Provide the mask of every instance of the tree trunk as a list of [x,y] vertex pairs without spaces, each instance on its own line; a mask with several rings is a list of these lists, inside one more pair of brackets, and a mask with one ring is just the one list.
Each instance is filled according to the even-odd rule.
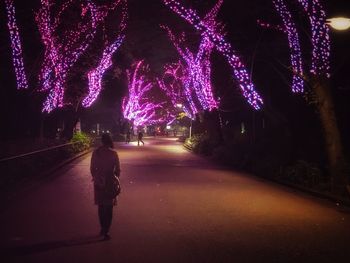
[[223,142],[223,137],[221,127],[221,122],[218,110],[214,110],[210,112],[209,111],[205,111],[203,115],[205,130],[208,132],[209,136],[216,144],[221,144],[219,143]]
[[62,137],[69,141],[70,140],[72,139],[74,131],[75,126],[79,119],[78,114],[75,110],[71,108],[66,108],[64,114],[64,128],[62,132]]
[[328,155],[329,169],[331,175],[332,183],[332,190],[336,192],[341,189],[342,192],[347,184],[347,179],[344,171],[342,171],[345,159],[344,158],[341,140],[341,137],[336,118],[336,112],[335,114],[334,104],[332,96],[328,79],[317,77],[313,78],[313,89],[317,98],[317,107],[324,132],[325,144],[327,155]]
[[42,141],[44,140],[44,132],[45,116],[42,114],[41,113],[40,120],[40,125],[39,136],[39,140]]

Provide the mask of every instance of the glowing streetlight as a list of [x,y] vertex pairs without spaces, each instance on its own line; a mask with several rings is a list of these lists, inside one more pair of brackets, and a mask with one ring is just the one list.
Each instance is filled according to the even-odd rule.
[[337,17],[335,18],[327,19],[328,24],[334,29],[337,30],[342,31],[350,29],[350,18],[341,17]]

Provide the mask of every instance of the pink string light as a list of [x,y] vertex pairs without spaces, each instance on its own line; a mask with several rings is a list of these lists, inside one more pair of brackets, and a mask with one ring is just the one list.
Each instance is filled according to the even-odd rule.
[[[218,107],[213,95],[211,81],[211,69],[210,56],[213,48],[212,44],[207,37],[202,37],[198,51],[196,54],[192,52],[186,47],[182,48],[181,44],[186,41],[183,33],[181,40],[177,40],[171,30],[166,26],[160,26],[167,31],[169,37],[182,59],[186,64],[186,70],[187,76],[182,80],[184,81],[185,93],[188,98],[192,112],[195,114],[200,110],[211,110]],[[199,106],[196,106],[195,100],[199,101]],[[196,98],[193,98],[194,94]]]
[[97,67],[92,70],[88,72],[89,93],[82,102],[83,107],[90,107],[97,98],[102,88],[102,80],[103,76],[107,69],[111,67],[113,62],[112,61],[113,54],[116,52],[121,45],[125,37],[123,33],[126,26],[126,19],[127,15],[126,0],[124,3],[124,7],[122,11],[122,17],[121,21],[119,25],[119,29],[118,36],[114,42],[106,46],[103,52]]
[[312,40],[313,49],[312,54],[312,60],[311,73],[315,75],[320,76],[324,75],[330,78],[330,43],[329,28],[326,22],[326,13],[321,4],[319,0],[297,0],[301,5],[308,16],[311,24]]
[[117,40],[110,45],[107,46],[103,52],[101,59],[97,67],[94,69],[88,72],[89,89],[89,93],[84,99],[82,103],[83,107],[90,107],[97,98],[102,88],[102,79],[105,72],[112,64],[112,57],[115,52],[120,46],[123,42],[124,36],[119,36]]
[[49,94],[43,106],[43,112],[51,112],[53,109],[65,106],[63,102],[65,89],[65,84],[68,73],[72,68],[75,63],[87,48],[93,39],[96,32],[96,29],[99,23],[102,22],[108,13],[108,7],[98,7],[89,0],[84,1],[81,5],[81,21],[69,28],[65,28],[64,32],[58,32],[57,28],[61,23],[62,16],[65,10],[67,10],[73,2],[72,0],[66,2],[62,4],[54,19],[51,14],[53,4],[52,0],[41,0],[41,7],[36,15],[36,19],[43,43],[45,46],[45,53],[40,76],[41,90],[48,90]]
[[25,72],[23,59],[23,55],[20,37],[15,15],[15,11],[14,0],[5,0],[7,15],[8,21],[7,23],[10,35],[12,52],[13,65],[14,67],[17,85],[17,89],[28,89],[28,84]]
[[123,99],[122,107],[124,118],[130,120],[136,126],[141,126],[153,124],[157,123],[163,120],[163,118],[157,118],[156,111],[162,108],[162,103],[155,103],[151,102],[152,98],[149,97],[149,92],[153,86],[152,82],[148,81],[143,71],[145,70],[146,66],[143,60],[137,62],[133,70],[128,72],[128,84],[129,92],[128,96]]
[[[225,40],[224,35],[218,29],[218,25],[216,22],[214,25],[209,21],[213,21],[213,19],[209,19],[207,18],[201,19],[195,10],[190,8],[186,8],[180,4],[178,0],[163,0],[164,4],[187,21],[194,26],[194,28],[206,37],[213,43],[216,48],[227,60],[229,64],[232,68],[234,77],[237,81],[242,92],[244,97],[245,97],[250,105],[255,109],[260,109],[263,103],[262,99],[258,93],[255,90],[254,84],[251,81],[248,73],[243,63],[240,58],[236,55],[237,53],[232,48],[231,44]],[[219,0],[212,10],[212,13],[218,12],[219,8],[222,4],[224,0]]]
[[162,79],[157,79],[160,89],[164,91],[167,96],[170,100],[173,108],[175,110],[181,105],[182,109],[186,114],[190,118],[194,119],[195,115],[190,106],[191,104],[190,97],[188,94],[187,90],[184,89],[185,85],[184,84],[187,77],[187,74],[185,69],[181,62],[168,64],[164,66],[164,73]]
[[288,9],[286,5],[284,0],[273,0],[273,3],[277,11],[282,19],[284,25],[284,29],[283,31],[287,34],[288,38],[289,45],[291,52],[291,62],[293,71],[292,92],[299,93],[304,91],[304,81],[302,77],[304,75],[303,70],[302,54],[301,51],[299,36],[296,26],[292,18],[292,14]]
[[269,29],[273,29],[277,31],[283,32],[284,34],[285,30],[285,27],[280,25],[276,25],[263,21],[259,19],[258,18],[257,23],[258,25],[263,28]]
[[[318,0],[296,0],[302,7],[305,13],[307,14],[310,21],[312,34],[311,40],[313,49],[312,54],[312,63],[310,71],[313,75],[321,76],[325,75],[329,78],[330,66],[329,58],[330,56],[330,46],[329,29],[326,23],[326,14]],[[283,27],[279,26],[274,26],[268,23],[258,21],[258,24],[267,28],[274,28],[287,34],[289,45],[291,52],[291,62],[293,71],[292,92],[304,92],[304,81],[303,62],[299,34],[291,13],[288,8],[284,0],[273,0],[273,3],[283,22]]]
[[[182,72],[184,73],[181,79],[182,83],[183,83],[184,93],[188,102],[190,111],[191,111],[191,116],[194,116],[199,110],[196,105],[194,101],[195,96],[194,91],[194,86],[192,86],[193,75],[191,75],[189,66],[191,65],[191,57],[193,60],[193,56],[187,48],[183,49],[180,47],[180,43],[184,42],[184,34],[178,41],[172,32],[169,28],[165,26],[160,27],[166,30],[171,41],[181,57],[183,58],[187,64],[187,65],[186,69],[182,64],[178,64],[182,66],[183,70]],[[176,77],[175,75],[172,77]]]

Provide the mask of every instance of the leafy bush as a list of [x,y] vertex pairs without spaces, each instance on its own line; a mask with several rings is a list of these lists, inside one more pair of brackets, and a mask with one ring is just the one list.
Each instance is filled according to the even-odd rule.
[[186,143],[190,145],[193,151],[194,152],[200,154],[207,155],[207,156],[212,154],[212,152],[215,147],[217,143],[211,139],[207,133],[204,133],[200,134],[196,134],[186,141]]
[[308,187],[314,188],[319,185],[325,182],[325,178],[323,175],[322,171],[318,165],[313,163],[308,162],[303,160],[299,160],[294,164],[286,167],[283,171],[281,175],[281,177],[287,181]]
[[75,144],[73,145],[72,146],[72,151],[76,153],[79,152],[86,150],[91,147],[92,140],[88,134],[81,132],[77,132],[73,134],[73,137],[70,142]]
[[218,161],[226,165],[228,165],[238,169],[246,168],[247,164],[249,160],[249,151],[240,145],[238,144],[231,144],[227,145],[222,145],[218,147],[217,146],[213,152],[213,158]]
[[282,167],[285,165],[285,161],[279,156],[274,153],[266,153],[266,155],[264,155],[254,156],[253,165],[252,163],[251,171],[255,174],[262,177],[275,179],[276,177],[280,176]]

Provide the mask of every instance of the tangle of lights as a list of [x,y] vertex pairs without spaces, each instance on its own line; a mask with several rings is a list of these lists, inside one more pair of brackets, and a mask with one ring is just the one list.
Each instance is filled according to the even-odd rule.
[[49,90],[49,94],[43,106],[43,111],[49,112],[58,107],[63,107],[64,89],[65,84],[68,73],[79,58],[87,48],[93,39],[97,29],[98,24],[104,20],[108,13],[108,9],[106,6],[98,7],[89,0],[82,1],[81,8],[81,21],[74,27],[58,32],[57,28],[61,23],[62,15],[67,8],[73,3],[73,0],[69,0],[62,5],[54,18],[51,17],[51,9],[53,5],[52,0],[41,0],[41,7],[36,15],[36,19],[41,37],[45,47],[44,59],[40,75],[41,90]]
[[[217,50],[227,59],[229,64],[233,70],[233,74],[238,83],[243,95],[247,100],[250,105],[255,109],[260,109],[263,103],[262,99],[258,93],[255,90],[254,84],[251,81],[248,73],[243,63],[236,53],[232,48],[231,44],[225,40],[224,35],[217,28],[216,22],[213,26],[213,19],[209,18],[205,19],[201,19],[195,10],[188,8],[186,8],[180,4],[178,0],[163,0],[164,4],[187,21],[194,26],[194,28],[210,40],[211,43],[213,43]],[[209,17],[216,12],[218,12],[219,8],[224,0],[219,0],[210,13]]]
[[258,18],[257,23],[258,25],[263,28],[273,29],[277,31],[284,32],[285,32],[285,27],[284,27],[280,25],[274,25],[270,23],[268,23],[259,19]]
[[295,24],[293,21],[292,16],[285,3],[284,0],[273,0],[273,3],[277,11],[282,18],[286,34],[287,34],[288,38],[289,45],[291,52],[291,61],[293,72],[292,91],[296,93],[303,92],[304,88],[304,81],[302,77],[303,75],[303,66],[301,49],[300,44],[299,35]]
[[175,71],[171,72],[171,68],[169,67],[166,69],[165,74],[171,74],[174,79],[174,81],[180,81],[181,84],[182,82],[183,91],[184,99],[185,97],[187,103],[184,105],[188,105],[188,107],[185,106],[184,110],[186,110],[187,115],[192,117],[193,118],[198,112],[199,111],[196,106],[194,100],[195,95],[191,86],[191,78],[187,68],[185,68],[179,61],[179,67],[181,67],[182,71],[182,75],[180,76],[176,74],[179,72]]
[[[330,65],[329,59],[330,55],[330,46],[329,29],[326,23],[326,14],[318,0],[297,0],[301,5],[303,9],[307,14],[310,21],[312,34],[312,45],[313,49],[312,54],[312,58],[311,73],[318,76],[324,75],[329,77]],[[289,46],[291,50],[291,62],[293,70],[293,77],[292,88],[293,92],[302,92],[304,87],[302,54],[301,51],[299,36],[296,25],[293,21],[291,12],[288,10],[284,0],[272,0],[277,11],[283,20],[284,28],[274,26],[268,23],[265,23],[258,20],[258,24],[264,27],[270,28],[274,28],[280,31],[286,32],[288,36]]]
[[21,42],[19,33],[19,29],[16,22],[15,13],[14,0],[5,0],[7,15],[8,19],[8,23],[7,23],[10,35],[12,52],[13,65],[14,67],[17,84],[17,89],[28,89],[28,84],[24,68],[23,58],[22,51]]
[[125,36],[122,33],[126,26],[126,19],[127,15],[126,2],[122,11],[122,18],[119,26],[119,30],[117,39],[111,44],[106,46],[97,67],[92,70],[88,72],[89,93],[84,99],[82,103],[83,107],[90,107],[97,98],[102,88],[102,80],[103,76],[106,71],[112,64],[112,57],[113,55],[123,42]]
[[142,71],[144,70],[143,60],[137,62],[135,67],[132,72],[128,71],[128,84],[129,92],[128,96],[123,99],[122,107],[124,118],[130,120],[136,126],[142,126],[156,123],[160,121],[160,120],[156,118],[156,111],[162,107],[161,104],[156,104],[150,101],[146,94],[152,89],[152,83],[146,80],[146,78]]
[[304,10],[307,14],[309,18],[311,26],[313,51],[312,54],[312,60],[311,73],[318,76],[325,75],[330,78],[330,42],[329,29],[326,18],[326,14],[319,0],[297,0],[302,6]]
[[200,110],[211,110],[217,107],[217,103],[214,98],[212,91],[211,80],[211,70],[210,55],[213,47],[210,41],[206,37],[202,37],[199,49],[197,54],[193,54],[188,48],[181,48],[180,45],[184,40],[184,34],[182,40],[176,40],[175,36],[168,27],[164,26],[161,27],[168,31],[168,35],[178,52],[187,65],[186,70],[187,76],[183,79],[184,83],[185,93],[189,101],[190,106],[194,115],[198,112],[198,107],[195,106],[194,98],[192,98],[192,88],[196,96],[195,97],[199,102],[200,106]]
[[192,101],[189,95],[188,96],[188,91],[184,90],[185,85],[184,84],[186,80],[186,73],[184,67],[180,61],[178,62],[165,65],[164,70],[164,74],[162,79],[157,79],[160,89],[164,91],[168,98],[169,98],[174,109],[178,108],[178,105],[181,104],[183,110],[189,118],[194,119],[195,115],[191,109],[190,105]]
[[125,36],[120,36],[115,42],[110,45],[107,46],[103,52],[102,57],[97,67],[94,69],[88,72],[89,90],[89,94],[84,99],[82,103],[83,107],[90,107],[92,104],[97,98],[102,88],[102,78],[105,72],[112,64],[112,57],[115,51],[119,48],[123,41],[124,37]]

